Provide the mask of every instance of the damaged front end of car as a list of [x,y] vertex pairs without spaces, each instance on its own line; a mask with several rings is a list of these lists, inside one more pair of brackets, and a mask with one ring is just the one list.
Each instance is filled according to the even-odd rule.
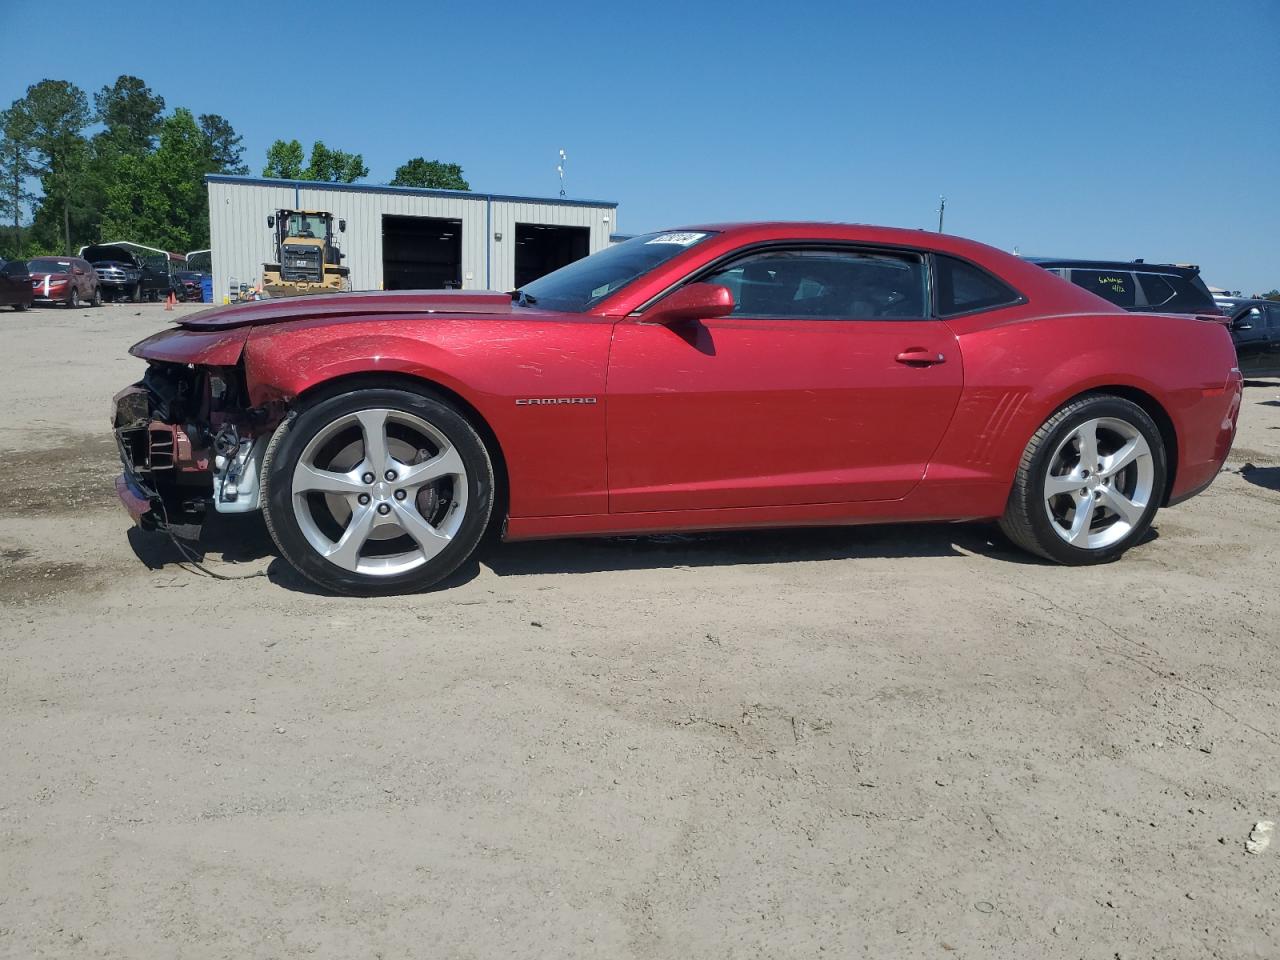
[[116,481],[117,494],[134,522],[145,529],[165,529],[193,539],[197,534],[210,508],[219,513],[245,513],[259,509],[261,466],[266,447],[284,409],[251,406],[240,356],[240,344],[224,343],[212,350],[190,337],[158,335],[134,346],[131,352],[148,360],[149,366],[142,380],[122,390],[113,400],[112,424],[124,471]]

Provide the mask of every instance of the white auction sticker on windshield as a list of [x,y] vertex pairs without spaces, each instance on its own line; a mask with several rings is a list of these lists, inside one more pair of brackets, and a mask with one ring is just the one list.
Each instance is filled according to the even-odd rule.
[[677,233],[667,233],[661,234],[647,241],[646,244],[675,244],[683,246],[688,246],[704,238],[707,234],[698,232],[679,232]]

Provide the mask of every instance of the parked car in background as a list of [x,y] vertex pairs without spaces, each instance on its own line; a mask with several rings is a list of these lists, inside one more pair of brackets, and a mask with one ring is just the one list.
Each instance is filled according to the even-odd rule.
[[144,269],[144,298],[154,302],[165,300],[171,292],[177,300],[183,298],[183,285],[178,275],[185,267],[184,259],[181,255],[150,252],[141,255]]
[[1222,312],[1229,318],[1231,335],[1236,347],[1239,366],[1244,375],[1280,377],[1280,301],[1239,297],[1221,299]]
[[105,298],[138,302],[145,299],[154,301],[165,298],[174,287],[172,258],[164,253],[143,258],[125,246],[113,245],[90,245],[81,251],[81,256],[92,264],[99,278]]
[[510,294],[456,290],[353,293],[269,300],[201,311],[130,348],[149,363],[143,380],[117,394],[114,427],[125,471],[115,486],[126,509],[143,526],[200,523],[206,514],[263,511],[274,542],[299,572],[331,591],[360,594],[401,593],[435,584],[470,557],[490,528],[510,539],[794,525],[998,518],[1014,544],[1066,565],[1107,562],[1143,540],[1157,510],[1196,495],[1212,482],[1230,451],[1243,390],[1225,322],[1131,313],[1016,257],[972,241],[920,231],[814,222],[696,226],[638,236],[563,267]]
[[1154,264],[1141,261],[1115,261],[1081,260],[1028,257],[1026,259],[1131,312],[1173,313],[1215,316],[1221,313],[1211,293],[1199,275],[1199,267],[1191,265]]
[[102,304],[101,284],[93,266],[86,260],[76,257],[43,257],[29,261],[27,265],[29,271],[34,300],[40,303],[59,303],[72,308],[88,303],[96,307]]
[[1239,299],[1243,297],[1242,292],[1238,290],[1234,291],[1222,288],[1210,286],[1208,288],[1216,304],[1224,315],[1230,312],[1231,302],[1235,299]]
[[174,273],[175,289],[178,299],[187,302],[202,302],[202,283],[205,275],[199,271],[179,270]]
[[0,305],[12,306],[16,311],[25,311],[32,305],[33,295],[29,273],[25,260],[5,260],[0,257]]

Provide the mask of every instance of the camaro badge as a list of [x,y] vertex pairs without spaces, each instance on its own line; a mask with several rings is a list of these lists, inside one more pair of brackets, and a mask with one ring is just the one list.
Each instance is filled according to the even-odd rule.
[[536,405],[574,405],[597,404],[597,397],[559,397],[557,398],[517,398],[514,403],[521,406]]

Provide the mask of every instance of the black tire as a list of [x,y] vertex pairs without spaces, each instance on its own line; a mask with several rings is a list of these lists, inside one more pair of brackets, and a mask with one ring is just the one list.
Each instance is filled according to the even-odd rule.
[[129,292],[129,298],[131,302],[136,303],[141,302],[143,293],[141,281],[137,284],[133,285]]
[[14,304],[13,308],[15,312],[25,312],[30,308],[31,304],[19,302]]
[[[1100,392],[1079,397],[1060,408],[1040,427],[1025,447],[1000,526],[1012,543],[1038,556],[1065,565],[1084,565],[1114,561],[1145,536],[1164,496],[1167,474],[1167,454],[1159,428],[1142,408],[1129,400]],[[1117,421],[1140,433],[1150,450],[1152,473],[1147,501],[1139,519],[1116,542],[1094,548],[1073,545],[1056,531],[1045,496],[1046,484],[1055,454],[1077,429],[1095,419]]]
[[102,306],[103,302],[101,287],[95,287],[92,299],[91,300],[91,306],[97,308]]
[[68,296],[65,306],[69,309],[78,309],[80,306],[80,302],[78,289],[73,286]]
[[[492,460],[483,440],[469,420],[443,398],[398,388],[371,387],[355,389],[319,399],[290,415],[275,432],[265,452],[261,475],[263,512],[269,530],[282,555],[299,573],[327,590],[348,595],[369,596],[408,593],[423,590],[444,579],[474,554],[488,525],[493,508],[495,483]],[[398,574],[372,575],[343,568],[325,558],[306,537],[295,513],[292,478],[298,463],[309,443],[330,425],[358,411],[375,409],[400,411],[421,419],[441,433],[461,456],[468,480],[465,512],[451,541],[443,550],[414,569]]]

